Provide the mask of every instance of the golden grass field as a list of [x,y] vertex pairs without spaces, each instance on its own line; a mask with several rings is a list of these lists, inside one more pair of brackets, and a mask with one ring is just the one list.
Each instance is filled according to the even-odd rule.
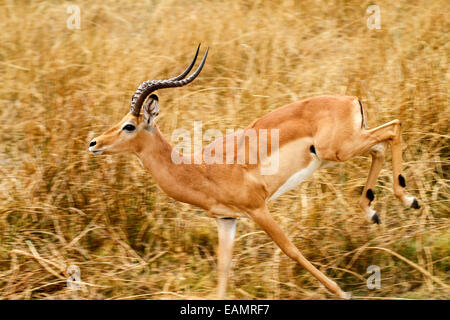
[[[393,195],[391,163],[389,152],[376,186],[374,206],[383,224],[370,225],[357,205],[370,165],[370,156],[358,157],[345,164],[320,171],[305,183],[269,204],[274,217],[307,259],[359,299],[450,299],[449,134],[449,1],[228,1],[1,1],[0,7],[0,299],[206,299],[215,297],[217,232],[215,221],[198,208],[174,201],[161,192],[133,155],[95,156],[87,152],[88,142],[121,119],[128,111],[132,94],[142,81],[177,76],[190,61],[199,42],[211,48],[207,63],[199,78],[188,87],[159,91],[161,109],[158,124],[168,140],[176,128],[192,129],[194,120],[203,120],[203,129],[243,128],[257,118],[278,107],[313,95],[338,93],[359,96],[369,113],[369,124],[373,127],[397,118],[402,121],[404,170],[409,193],[420,198],[421,210],[405,209]],[[311,275],[283,254],[259,227],[250,220],[239,220],[228,299],[333,299]],[[71,265],[79,266],[84,287],[77,291],[66,288],[67,268]],[[366,8],[373,3],[381,8],[381,29],[368,29]],[[365,286],[370,264],[381,267],[381,289],[370,290]],[[80,6],[81,29],[67,29],[67,6],[74,4]]]

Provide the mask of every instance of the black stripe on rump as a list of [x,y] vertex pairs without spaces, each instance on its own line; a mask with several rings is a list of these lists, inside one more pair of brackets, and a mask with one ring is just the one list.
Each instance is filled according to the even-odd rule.
[[359,99],[358,101],[360,106],[360,110],[362,118],[361,123],[361,128],[365,127],[364,126],[364,115],[362,103]]

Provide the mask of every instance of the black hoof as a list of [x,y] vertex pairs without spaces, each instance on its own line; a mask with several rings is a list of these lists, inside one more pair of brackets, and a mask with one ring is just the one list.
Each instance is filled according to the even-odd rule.
[[381,222],[377,213],[376,213],[371,217],[373,218],[371,218],[374,223],[378,224],[382,223]]
[[419,203],[418,203],[417,199],[414,199],[412,204],[411,207],[415,209],[419,209],[420,207]]

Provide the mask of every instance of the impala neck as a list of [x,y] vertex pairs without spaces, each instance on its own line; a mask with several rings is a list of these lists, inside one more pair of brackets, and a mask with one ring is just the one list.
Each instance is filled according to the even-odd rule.
[[177,164],[173,162],[171,156],[173,148],[166,140],[161,133],[155,124],[153,132],[141,131],[135,150],[135,152],[141,161],[143,165],[151,174],[156,182],[161,188],[166,193],[173,198],[180,201],[186,202],[185,195],[186,191],[190,188],[190,180],[188,174],[186,174],[186,164]]
[[161,133],[158,127],[155,125],[152,132],[144,131],[141,132],[136,146],[136,153],[145,167],[157,180],[160,172],[171,172],[175,166],[171,159],[172,147],[166,140]]

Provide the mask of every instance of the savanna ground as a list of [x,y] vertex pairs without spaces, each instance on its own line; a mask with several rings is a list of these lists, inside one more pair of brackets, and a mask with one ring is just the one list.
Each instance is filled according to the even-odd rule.
[[[203,129],[243,128],[257,118],[282,105],[314,95],[339,93],[359,96],[369,113],[369,125],[375,126],[397,118],[402,121],[404,170],[409,193],[420,198],[421,210],[405,209],[393,195],[391,165],[389,152],[376,187],[374,205],[383,222],[380,226],[367,223],[357,203],[370,166],[370,157],[359,157],[343,165],[320,170],[310,180],[270,204],[272,214],[307,258],[357,298],[400,298],[449,299],[450,233],[448,188],[449,180],[449,35],[449,1],[264,1],[0,1],[0,299],[172,299],[215,298],[217,226],[202,210],[170,199],[158,188],[133,155],[95,156],[87,152],[87,143],[121,118],[128,110],[131,96],[141,81],[175,76],[188,64],[198,43],[211,47],[207,63],[199,79],[185,88],[161,91],[160,129],[169,140],[174,128],[193,128],[193,120],[203,120]],[[331,298],[311,275],[287,258],[251,220],[239,220],[228,299],[327,299]],[[69,265],[79,266],[84,289],[72,292],[66,286]],[[381,8],[381,29],[368,29],[366,8],[375,3]],[[67,28],[67,6],[74,4],[80,7],[81,29]],[[381,289],[369,290],[366,284],[370,264],[381,268]]]

